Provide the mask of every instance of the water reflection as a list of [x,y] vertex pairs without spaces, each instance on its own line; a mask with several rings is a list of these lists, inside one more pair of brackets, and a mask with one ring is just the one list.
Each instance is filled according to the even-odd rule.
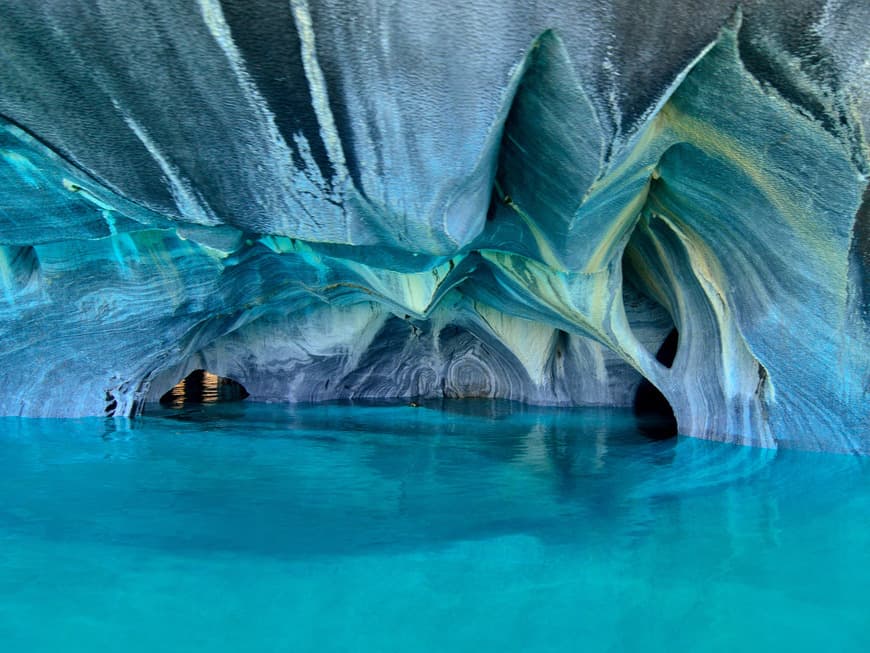
[[[68,536],[95,537],[111,529],[113,538],[143,546],[256,550],[263,554],[311,555],[373,547],[406,547],[520,532],[550,541],[570,542],[589,527],[610,532],[615,537],[635,537],[652,529],[665,511],[668,523],[682,523],[682,502],[697,494],[756,481],[776,458],[773,452],[683,439],[651,441],[640,434],[631,410],[577,410],[537,409],[506,402],[456,402],[434,407],[334,405],[285,407],[256,404],[218,404],[185,410],[185,420],[162,418],[179,412],[155,407],[147,417],[121,425],[84,420],[58,428],[50,420],[26,422],[15,447],[7,450],[5,484],[15,483],[16,494],[25,505],[35,499],[27,493],[53,482],[60,491],[50,500],[31,507]],[[175,518],[184,523],[183,530],[167,526]],[[35,470],[53,469],[53,480]]]
[[[183,594],[185,604],[195,604],[203,596],[234,595],[252,584],[275,580],[276,586],[262,595],[288,596],[292,607],[323,591],[323,614],[338,600],[354,601],[351,613],[391,600],[400,606],[414,596],[417,615],[466,595],[463,611],[522,599],[522,614],[549,608],[560,594],[565,610],[558,623],[575,623],[578,614],[613,614],[607,630],[659,623],[660,611],[672,609],[678,633],[696,621],[691,610],[710,610],[711,619],[732,608],[729,618],[742,625],[747,596],[755,597],[752,611],[769,620],[769,606],[787,602],[787,624],[795,608],[816,601],[838,615],[852,604],[843,597],[863,597],[869,578],[870,529],[862,516],[870,513],[870,460],[846,456],[770,451],[684,438],[653,442],[641,434],[631,410],[560,410],[481,402],[448,403],[438,407],[395,405],[272,406],[245,402],[175,410],[154,406],[145,418],[133,420],[0,420],[0,542],[6,542],[3,556],[24,558],[33,549],[51,552],[35,559],[25,579],[8,583],[13,597],[53,564],[54,571],[109,564],[128,552],[137,578],[143,561],[167,558],[167,583],[148,588],[162,598],[182,573],[220,559],[243,580]],[[341,570],[337,577],[315,576],[315,588],[294,584],[301,574],[327,569]],[[94,596],[104,595],[101,577],[88,571],[75,581],[95,584]],[[83,551],[76,564],[68,564],[69,551]],[[366,573],[358,578],[344,575],[350,567]]]

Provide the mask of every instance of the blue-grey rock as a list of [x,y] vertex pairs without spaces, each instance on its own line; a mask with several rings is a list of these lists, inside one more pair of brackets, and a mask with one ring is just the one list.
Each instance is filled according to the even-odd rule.
[[[255,400],[292,401],[367,398],[499,397],[553,405],[630,405],[643,377],[664,392],[684,434],[753,444],[870,453],[870,203],[867,130],[870,126],[870,6],[860,0],[727,2],[603,1],[536,3],[351,3],[328,0],[147,0],[135,3],[0,0],[0,383],[0,413],[26,416],[133,415],[193,369],[202,368],[241,381]],[[656,352],[674,327],[680,344],[670,368],[656,360]]]

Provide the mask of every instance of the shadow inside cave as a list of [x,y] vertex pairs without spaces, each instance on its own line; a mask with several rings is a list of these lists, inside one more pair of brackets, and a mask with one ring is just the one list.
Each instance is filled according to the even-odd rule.
[[[638,422],[638,429],[645,437],[655,440],[662,440],[675,437],[678,433],[678,425],[672,407],[660,390],[647,379],[643,379],[638,387],[633,404],[633,410]],[[668,335],[660,347],[656,355],[656,359],[670,369],[676,356],[679,340],[679,332],[675,327]]]
[[174,408],[183,408],[190,405],[209,404],[238,401],[244,400],[250,395],[241,384],[230,378],[222,377],[202,369],[198,369],[192,372],[161,397],[160,404],[165,407]]

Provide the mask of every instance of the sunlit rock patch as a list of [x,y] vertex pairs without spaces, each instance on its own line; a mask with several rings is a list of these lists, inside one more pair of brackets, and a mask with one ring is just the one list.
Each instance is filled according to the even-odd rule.
[[[60,37],[41,26],[53,10],[14,8],[0,38],[19,65],[0,74],[9,90],[0,106],[0,329],[0,413],[27,416],[134,415],[196,369],[235,379],[258,401],[303,401],[364,398],[496,397],[552,405],[632,405],[644,378],[658,388],[672,405],[681,433],[768,446],[784,445],[870,453],[867,200],[866,79],[849,71],[869,61],[853,55],[861,43],[834,41],[827,31],[870,18],[856,6],[815,7],[802,27],[812,66],[777,41],[779,28],[764,11],[678,16],[699,23],[678,53],[665,48],[644,79],[630,57],[585,51],[576,18],[518,17],[526,9],[493,10],[466,29],[478,32],[455,53],[435,37],[451,23],[445,16],[350,17],[305,3],[263,4],[256,20],[233,4],[204,0],[169,23],[162,2],[147,3],[159,20],[146,22],[135,7],[87,17],[99,47],[121,48],[104,31],[123,22],[141,27],[135,42],[152,46],[144,64],[123,49],[113,70],[87,52],[68,61],[68,79],[91,79],[95,114],[107,111],[103,130],[85,134],[77,123],[59,124],[50,94],[63,92],[63,81],[49,80],[31,98],[16,90],[42,55],[27,49]],[[391,49],[361,36],[352,49],[335,50],[356,19],[396,39]],[[621,24],[617,5],[586,16],[589,29]],[[674,330],[680,343],[669,367],[655,357]],[[622,87],[618,72],[655,86]],[[288,34],[265,24],[264,15],[288,22]],[[12,27],[27,24],[32,39],[26,44]],[[471,4],[464,21],[487,12]]]

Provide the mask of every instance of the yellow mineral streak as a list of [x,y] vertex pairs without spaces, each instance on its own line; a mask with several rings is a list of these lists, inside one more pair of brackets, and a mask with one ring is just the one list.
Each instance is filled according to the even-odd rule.
[[668,120],[668,125],[678,142],[685,142],[701,150],[710,156],[726,162],[740,170],[764,196],[797,236],[809,244],[807,250],[816,253],[832,271],[843,267],[842,252],[838,244],[821,237],[815,216],[805,204],[797,202],[794,190],[778,176],[767,173],[771,169],[777,169],[766,158],[763,150],[744,139],[740,140],[721,131],[714,125],[682,112],[672,103],[667,103],[662,111]]
[[[723,381],[726,397],[734,398],[747,388],[745,380],[734,376],[745,368],[736,363],[735,356],[748,355],[758,364],[765,366],[752,350],[742,333],[729,305],[727,294],[728,283],[727,276],[714,252],[704,240],[675,216],[666,214],[659,214],[660,219],[667,223],[683,244],[689,257],[691,268],[706,296],[718,324],[721,341],[722,369],[726,371]],[[769,381],[767,387],[769,398],[773,399],[773,387]]]
[[[485,250],[480,254],[515,285],[523,290],[525,295],[551,311],[555,316],[578,327],[578,332],[590,334],[598,338],[608,346],[614,346],[613,340],[603,327],[605,317],[609,312],[608,274],[604,273],[585,275],[578,274],[566,275],[541,264],[535,260],[494,250]],[[577,306],[577,300],[581,300],[584,305]]]
[[647,181],[642,190],[636,194],[632,200],[619,211],[612,221],[609,228],[603,235],[592,255],[583,270],[584,273],[592,273],[602,270],[611,260],[616,253],[615,249],[637,219],[646,201],[649,188],[649,181]]
[[556,332],[551,326],[507,315],[485,304],[474,302],[475,310],[495,335],[519,360],[534,383],[541,386],[548,377],[544,370],[549,360]]

